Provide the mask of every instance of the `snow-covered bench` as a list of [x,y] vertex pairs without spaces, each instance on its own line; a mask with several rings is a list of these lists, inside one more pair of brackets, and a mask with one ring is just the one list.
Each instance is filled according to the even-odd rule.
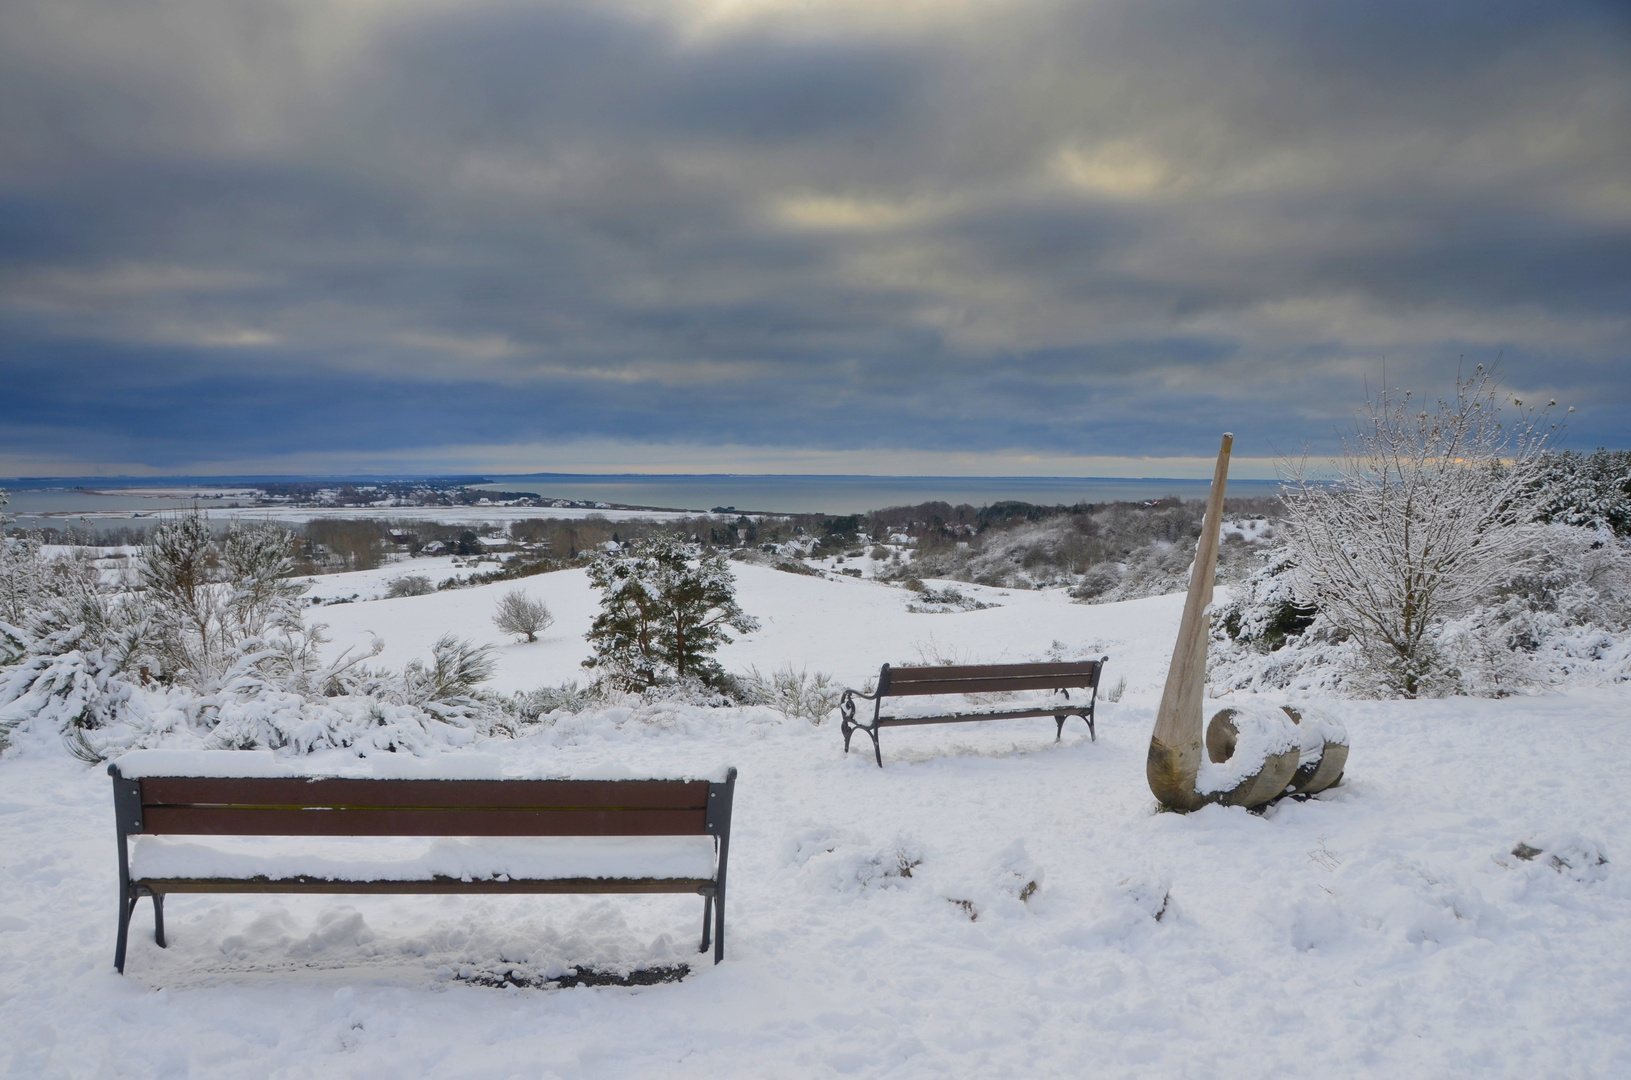
[[[163,898],[169,893],[533,893],[694,893],[705,897],[701,949],[721,961],[724,949],[724,904],[735,769],[726,770],[723,780],[398,779],[283,776],[159,775],[144,767],[140,751],[110,765],[118,833],[120,908],[115,967],[123,972],[130,919],[141,896],[153,898],[156,942],[164,947]],[[215,751],[207,757],[227,763],[240,752]]]
[[[1096,741],[1094,709],[1101,674],[1108,657],[1090,661],[1005,665],[896,667],[882,665],[873,694],[846,688],[839,703],[846,755],[855,729],[865,731],[872,739],[878,766],[882,767],[877,731],[884,727],[1053,716],[1056,720],[1058,739],[1068,716],[1081,716],[1088,724],[1091,738]],[[917,709],[907,707],[887,716],[881,711],[885,698],[927,697],[948,695],[988,695],[985,701],[997,707],[949,709],[937,704]],[[857,719],[856,699],[873,700],[875,711],[870,723]],[[1085,697],[1073,703],[1068,696],[1071,690],[1086,691]]]

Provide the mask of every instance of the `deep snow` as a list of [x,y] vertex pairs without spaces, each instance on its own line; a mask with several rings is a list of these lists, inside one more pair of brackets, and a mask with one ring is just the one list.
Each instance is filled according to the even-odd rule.
[[[1631,752],[1631,693],[1621,689],[1499,700],[1319,703],[1346,723],[1353,747],[1345,784],[1310,802],[1283,802],[1261,816],[1213,807],[1188,816],[1157,814],[1142,769],[1181,596],[1088,608],[1056,594],[962,588],[999,607],[955,614],[909,614],[903,589],[738,567],[742,603],[764,628],[721,654],[727,668],[805,666],[856,684],[885,661],[1040,659],[1058,644],[1069,656],[1110,654],[1107,682],[1128,681],[1122,702],[1102,705],[1097,744],[1074,722],[1056,744],[1049,719],[888,731],[881,771],[864,752],[843,755],[837,726],[788,721],[766,708],[627,707],[565,718],[518,741],[481,744],[508,771],[573,775],[710,773],[724,760],[738,767],[726,962],[716,969],[695,954],[702,902],[692,897],[173,897],[166,906],[171,948],[153,946],[149,905],[137,911],[127,977],[112,973],[115,861],[109,779],[32,733],[0,761],[0,1072],[9,1077],[582,1077],[647,1076],[1611,1077],[1631,1075],[1631,815],[1622,799]],[[323,609],[339,647],[378,631],[398,664],[447,630],[496,641],[488,617],[504,585]],[[524,689],[577,676],[593,601],[580,573],[523,581],[558,617],[541,643],[503,645],[498,688]],[[496,989],[482,981],[534,981],[581,966],[623,970],[691,963],[685,981],[646,988]]]

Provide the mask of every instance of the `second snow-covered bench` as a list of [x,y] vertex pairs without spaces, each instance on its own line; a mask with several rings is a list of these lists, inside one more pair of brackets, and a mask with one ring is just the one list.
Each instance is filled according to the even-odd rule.
[[[884,727],[1053,716],[1060,737],[1067,717],[1079,716],[1087,722],[1092,740],[1096,741],[1094,713],[1098,685],[1108,656],[1097,660],[1003,665],[882,667],[872,694],[845,688],[840,701],[841,726],[846,755],[855,730],[865,731],[873,742],[877,764],[882,767],[877,731]],[[893,715],[882,713],[885,698],[945,697],[953,695],[981,695],[996,707],[899,709]],[[873,700],[874,710],[870,721],[857,717],[856,699]],[[1026,694],[1045,696],[1046,700],[1018,701]],[[1068,696],[1072,689],[1087,692],[1074,702]]]
[[163,900],[170,893],[533,893],[694,893],[705,897],[701,952],[713,944],[716,963],[723,958],[725,889],[735,768],[722,780],[481,780],[123,775],[117,762],[111,766],[118,833],[120,905],[115,967],[123,972],[130,919],[141,896],[153,898],[156,942],[164,947]]

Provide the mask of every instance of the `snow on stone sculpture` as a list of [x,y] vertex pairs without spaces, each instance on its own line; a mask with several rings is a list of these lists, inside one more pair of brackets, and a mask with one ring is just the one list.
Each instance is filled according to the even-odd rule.
[[1210,612],[1232,435],[1224,433],[1173,655],[1152,736],[1146,770],[1150,788],[1164,808],[1186,812],[1211,804],[1258,807],[1287,793],[1312,794],[1336,783],[1345,767],[1348,747],[1345,729],[1325,714],[1303,708],[1239,704],[1220,709],[1203,727],[1203,705]]
[[1301,742],[1298,767],[1287,788],[1288,793],[1312,795],[1338,783],[1344,771],[1349,749],[1347,731],[1342,723],[1322,710],[1304,705],[1286,705],[1281,708],[1298,727]]
[[1258,806],[1283,794],[1299,767],[1301,748],[1299,732],[1285,711],[1269,705],[1245,703],[1226,707],[1215,714],[1207,726],[1205,737],[1205,755],[1197,775],[1196,792],[1204,799],[1225,805]]

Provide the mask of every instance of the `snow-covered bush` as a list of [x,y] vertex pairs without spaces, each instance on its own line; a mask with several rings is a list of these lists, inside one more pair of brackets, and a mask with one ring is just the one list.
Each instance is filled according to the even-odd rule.
[[519,693],[515,696],[515,710],[518,718],[524,722],[536,722],[553,713],[578,713],[602,704],[605,699],[598,685],[580,687],[574,680],[557,686],[545,686],[529,692]]
[[21,660],[0,670],[0,727],[11,733],[24,726],[59,733],[72,753],[93,762],[132,748],[159,746],[288,749],[301,754],[324,748],[425,752],[437,746],[462,745],[512,726],[512,713],[501,701],[480,696],[477,686],[492,673],[487,651],[449,636],[436,643],[430,663],[411,662],[402,673],[371,670],[349,653],[325,663],[318,658],[319,632],[299,631],[240,642],[231,663],[204,687],[160,683],[140,671],[132,660],[141,650],[125,636],[96,642],[80,627],[37,638],[8,625],[0,629],[22,652]]
[[[0,512],[0,620],[15,624],[24,622],[28,612],[36,608],[42,585],[43,564],[39,539],[34,535],[7,536],[12,519]],[[0,489],[0,510],[8,500],[5,492]]]
[[1423,410],[1406,394],[1385,391],[1367,403],[1335,466],[1335,483],[1322,482],[1304,461],[1286,463],[1287,536],[1295,557],[1289,568],[1296,596],[1353,638],[1375,682],[1406,698],[1434,692],[1451,675],[1451,663],[1438,653],[1439,632],[1447,620],[1467,613],[1522,564],[1544,501],[1543,451],[1552,432],[1531,411],[1502,423],[1495,381],[1481,366],[1473,377],[1457,381],[1455,397]]
[[400,598],[427,595],[436,591],[436,586],[424,575],[406,575],[395,579],[389,584],[386,594],[387,598]]
[[791,718],[800,718],[818,726],[837,708],[843,689],[829,674],[819,671],[812,674],[805,669],[795,669],[789,663],[769,674],[762,673],[754,666],[740,681],[744,703],[766,705]]
[[1284,545],[1267,552],[1263,565],[1232,592],[1229,599],[1214,605],[1208,679],[1214,691],[1241,690],[1317,690],[1328,693],[1351,692],[1363,665],[1347,632],[1336,627],[1313,608],[1298,601],[1292,574],[1296,553]]
[[1546,494],[1541,516],[1544,521],[1595,529],[1607,529],[1621,537],[1631,536],[1631,450],[1610,451],[1600,448],[1590,455],[1567,451],[1548,456],[1544,464],[1543,486]]
[[383,648],[377,640],[373,653],[322,659],[322,626],[304,626],[299,615],[300,586],[289,580],[295,546],[288,534],[272,525],[234,525],[218,543],[200,513],[191,512],[160,522],[142,553],[139,590],[108,589],[88,556],[43,560],[36,545],[7,545],[28,584],[16,593],[18,620],[0,620],[0,742],[9,742],[22,727],[59,734],[73,754],[94,761],[131,747],[163,745],[311,750],[327,746],[422,752],[434,746],[466,744],[480,734],[511,729],[516,721],[514,703],[481,695],[479,687],[494,670],[488,650],[447,635],[434,645],[429,663],[413,662],[400,672],[369,670],[364,662]]
[[300,598],[306,587],[288,579],[295,566],[296,540],[291,534],[271,522],[250,525],[234,522],[221,543],[215,543],[206,518],[196,509],[157,522],[143,548],[140,575],[146,611],[152,623],[151,648],[154,676],[202,689],[215,683],[240,661],[243,643],[300,627]]
[[710,686],[720,686],[727,678],[712,654],[729,639],[727,627],[744,634],[758,628],[758,622],[741,609],[734,596],[734,579],[723,556],[669,534],[661,534],[614,549],[590,553],[588,571],[591,584],[601,591],[601,609],[586,636],[596,652],[584,664],[617,689],[638,692],[692,678]]
[[553,623],[553,617],[544,603],[529,596],[523,588],[517,588],[509,591],[500,598],[493,620],[495,626],[504,633],[522,636],[529,642],[537,641],[537,634]]
[[[1619,682],[1631,679],[1631,544],[1609,532],[1556,524],[1530,529],[1506,576],[1464,609],[1433,624],[1426,639],[1439,665],[1417,693],[1497,695],[1576,682]],[[1395,692],[1390,680],[1377,676],[1356,638],[1320,611],[1298,601],[1295,551],[1288,546],[1272,550],[1261,569],[1214,611],[1210,681],[1215,689],[1296,690],[1382,697]]]

